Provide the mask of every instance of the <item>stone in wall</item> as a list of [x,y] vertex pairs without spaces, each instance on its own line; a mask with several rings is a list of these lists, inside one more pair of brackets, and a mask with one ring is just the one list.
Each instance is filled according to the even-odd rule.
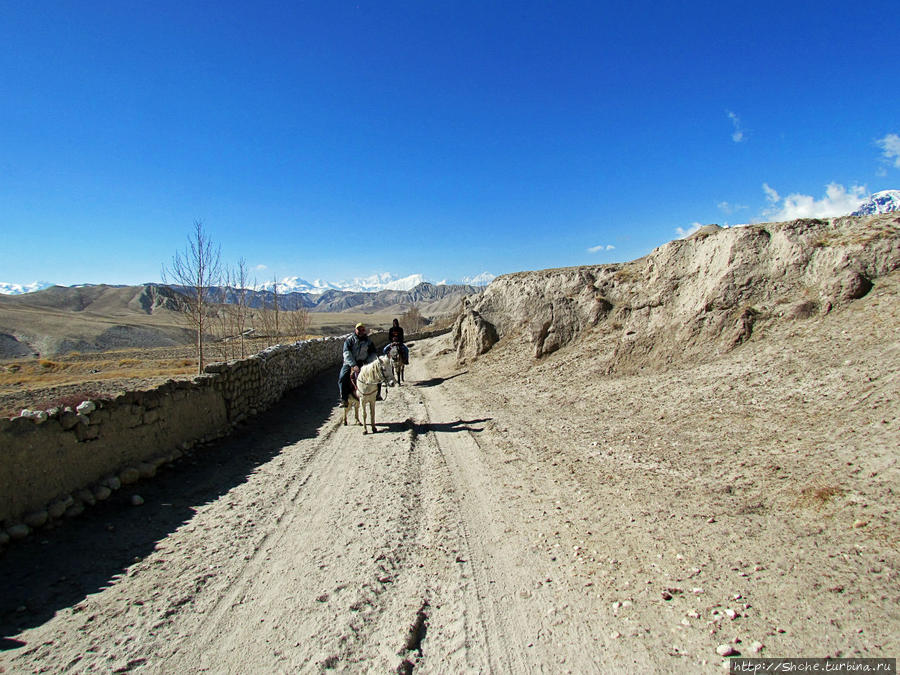
[[325,368],[338,368],[341,358],[343,338],[326,338],[275,347],[241,361],[210,364],[204,374],[187,381],[169,381],[151,390],[128,392],[111,401],[82,403],[78,411],[64,411],[0,420],[0,520],[13,526],[21,523],[25,514],[47,512],[50,521],[74,510],[84,509],[84,500],[72,500],[72,495],[83,489],[93,500],[108,497],[107,490],[117,489],[108,482],[130,467],[149,477],[160,462],[201,439],[217,438],[229,432],[238,421],[265,408]]

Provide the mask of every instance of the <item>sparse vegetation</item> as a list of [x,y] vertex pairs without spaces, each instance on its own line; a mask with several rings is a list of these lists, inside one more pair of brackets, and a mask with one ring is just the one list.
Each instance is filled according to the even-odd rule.
[[178,307],[187,324],[196,332],[196,348],[198,367],[198,373],[202,373],[204,365],[204,343],[210,319],[208,305],[215,300],[210,296],[211,288],[221,283],[221,259],[220,249],[214,245],[210,237],[204,230],[202,220],[194,222],[194,230],[188,241],[188,247],[183,251],[176,252],[169,267],[163,266],[162,274],[163,282],[176,292]]
[[412,333],[420,331],[428,323],[417,307],[413,305],[410,309],[403,313],[400,320],[401,326],[403,326],[406,333]]
[[836,485],[820,483],[808,486],[801,489],[796,501],[797,505],[819,509],[823,508],[827,504],[834,499],[844,494],[845,490]]
[[294,341],[304,339],[307,335],[309,330],[310,320],[309,311],[301,307],[300,309],[284,312],[285,336],[289,337]]
[[[55,361],[44,359],[24,359],[6,363],[0,372],[0,390],[21,387],[35,388],[72,384],[77,382],[127,378],[168,377],[190,375],[196,368],[196,359],[172,354],[173,348],[161,348],[153,350],[133,350],[135,356],[123,357],[120,351],[94,354],[90,357],[69,355],[61,356]],[[180,350],[186,354],[191,351],[192,347],[185,347]]]
[[616,270],[613,276],[615,280],[621,283],[630,283],[640,280],[641,274],[642,266],[631,263],[622,266],[620,269]]
[[811,245],[814,248],[824,248],[836,245],[838,243],[833,236],[827,233],[821,233],[812,240]]

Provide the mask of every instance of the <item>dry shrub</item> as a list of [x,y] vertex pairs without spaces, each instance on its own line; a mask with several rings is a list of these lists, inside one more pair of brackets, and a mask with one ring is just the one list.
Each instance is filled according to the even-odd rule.
[[834,246],[840,243],[838,239],[833,234],[821,233],[811,241],[811,246],[814,248],[824,248]]
[[168,355],[150,350],[141,353],[95,353],[88,358],[66,354],[53,359],[23,359],[0,368],[0,391],[21,388],[32,389],[114,379],[136,379],[183,376],[198,368],[196,358]]
[[801,488],[796,500],[796,505],[801,506],[818,509],[823,508],[832,500],[843,495],[846,491],[837,485],[820,483]]
[[629,263],[616,270],[613,276],[614,280],[620,283],[630,283],[638,281],[642,279],[643,265]]

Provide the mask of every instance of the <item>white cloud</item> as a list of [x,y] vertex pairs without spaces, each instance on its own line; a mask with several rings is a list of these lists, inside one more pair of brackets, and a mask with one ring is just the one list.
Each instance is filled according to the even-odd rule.
[[693,222],[690,227],[686,229],[681,227],[676,228],[676,232],[677,232],[680,238],[685,238],[689,236],[699,230],[704,225],[699,222]]
[[497,277],[492,273],[485,271],[475,276],[467,276],[462,278],[462,283],[470,285],[481,286],[487,285]]
[[594,246],[587,249],[587,251],[591,253],[595,253],[603,251],[610,251],[615,249],[614,245],[604,245],[600,245]]
[[730,214],[740,210],[747,209],[748,207],[747,205],[738,203],[732,204],[726,201],[722,201],[717,204],[718,208],[726,214]]
[[763,183],[762,188],[766,195],[767,201],[771,204],[775,204],[780,201],[780,197],[776,191],[770,187],[767,183]]
[[884,136],[883,138],[876,140],[876,144],[882,149],[882,154],[885,162],[892,165],[895,168],[900,168],[900,135],[890,133]]
[[842,185],[835,183],[829,183],[826,187],[826,195],[821,199],[817,200],[813,196],[796,193],[790,194],[782,199],[768,184],[764,183],[762,187],[771,206],[762,213],[765,219],[771,221],[784,221],[802,218],[822,218],[839,216],[848,214],[856,209],[867,198],[867,191],[865,186],[854,185],[848,190]]
[[741,121],[737,114],[726,109],[726,114],[732,123],[734,130],[732,134],[732,139],[735,143],[739,143],[743,141],[745,136],[745,133],[742,127]]
[[268,267],[264,264],[257,264],[253,269],[253,270],[258,271],[264,271],[268,269]]

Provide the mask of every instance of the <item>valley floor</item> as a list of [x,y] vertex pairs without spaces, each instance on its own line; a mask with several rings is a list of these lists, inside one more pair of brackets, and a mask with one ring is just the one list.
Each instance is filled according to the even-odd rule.
[[[705,364],[631,376],[604,376],[592,355],[591,336],[536,363],[525,345],[508,338],[465,369],[455,365],[447,336],[413,344],[408,381],[378,406],[382,434],[363,436],[360,427],[340,425],[334,373],[328,373],[239,432],[73,521],[10,547],[0,559],[5,588],[0,613],[0,672],[401,672],[721,672],[716,647],[727,643],[743,656],[897,656],[900,651],[900,523],[897,506],[900,387],[900,307],[897,280],[890,277],[843,312],[783,326]],[[144,506],[126,506],[132,491],[142,494]]]

